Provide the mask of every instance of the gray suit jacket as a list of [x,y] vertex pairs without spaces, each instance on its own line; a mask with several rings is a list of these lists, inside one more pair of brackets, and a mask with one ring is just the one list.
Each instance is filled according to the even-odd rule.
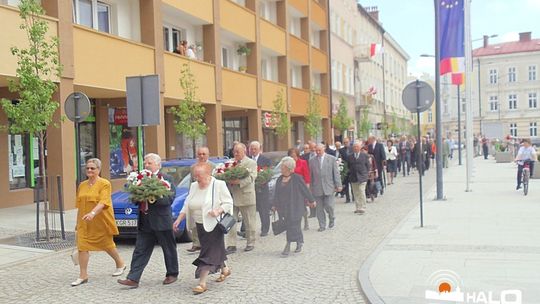
[[309,160],[309,165],[311,177],[311,183],[310,187],[313,194],[315,196],[331,195],[335,192],[335,188],[342,187],[341,179],[339,171],[335,157],[326,153],[323,158],[322,168],[320,167],[318,157],[314,157]]
[[250,171],[250,175],[245,178],[240,180],[240,185],[234,185],[228,184],[229,188],[233,197],[233,205],[236,207],[249,206],[256,205],[255,180],[257,176],[257,163],[253,160],[245,156],[241,161],[239,165],[245,167]]

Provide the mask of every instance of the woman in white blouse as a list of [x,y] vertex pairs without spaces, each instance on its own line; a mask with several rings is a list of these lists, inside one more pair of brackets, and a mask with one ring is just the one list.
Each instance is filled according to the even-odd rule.
[[177,230],[181,221],[186,217],[186,224],[188,228],[196,229],[201,243],[201,248],[199,257],[192,263],[197,266],[195,273],[195,277],[199,279],[199,285],[192,289],[195,294],[201,294],[207,290],[207,278],[210,273],[215,273],[221,270],[221,275],[215,282],[223,282],[231,273],[230,269],[225,265],[225,260],[227,260],[224,239],[224,235],[221,229],[217,227],[219,216],[224,213],[230,213],[233,206],[233,201],[229,191],[224,181],[218,180],[211,176],[212,167],[207,163],[200,163],[194,166],[193,171],[194,177],[196,181],[191,184],[190,190],[183,207],[177,219],[173,225],[173,230]]
[[389,139],[385,148],[386,155],[387,161],[387,166],[388,180],[388,184],[393,184],[393,178],[396,176],[397,172],[397,159],[398,153],[396,148],[393,144],[393,140]]

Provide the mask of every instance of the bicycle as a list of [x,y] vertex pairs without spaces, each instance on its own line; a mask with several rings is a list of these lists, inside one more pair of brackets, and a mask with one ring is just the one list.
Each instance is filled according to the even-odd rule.
[[528,193],[528,189],[530,174],[530,161],[525,161],[523,165],[522,178],[523,190],[525,197]]

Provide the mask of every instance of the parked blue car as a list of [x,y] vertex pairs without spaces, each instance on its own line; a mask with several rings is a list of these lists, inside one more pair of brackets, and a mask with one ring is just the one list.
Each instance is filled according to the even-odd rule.
[[[191,183],[190,168],[196,161],[195,159],[180,159],[176,160],[163,161],[161,171],[167,175],[171,176],[176,186],[176,195],[171,207],[173,222],[177,217],[183,207]],[[137,230],[138,212],[138,206],[130,202],[128,193],[122,190],[112,193],[112,199],[115,218],[119,231],[119,238],[132,238],[136,237]],[[185,228],[185,220],[180,223],[180,229],[175,234],[177,241],[184,242],[191,242],[191,235]],[[214,163],[223,163],[226,159],[215,159],[209,159]]]

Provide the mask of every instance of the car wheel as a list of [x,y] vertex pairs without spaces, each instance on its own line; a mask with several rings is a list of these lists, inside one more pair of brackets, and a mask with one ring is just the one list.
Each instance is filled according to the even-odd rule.
[[176,242],[183,243],[187,243],[192,242],[192,238],[191,233],[188,229],[185,229],[182,231],[175,232],[175,236]]

